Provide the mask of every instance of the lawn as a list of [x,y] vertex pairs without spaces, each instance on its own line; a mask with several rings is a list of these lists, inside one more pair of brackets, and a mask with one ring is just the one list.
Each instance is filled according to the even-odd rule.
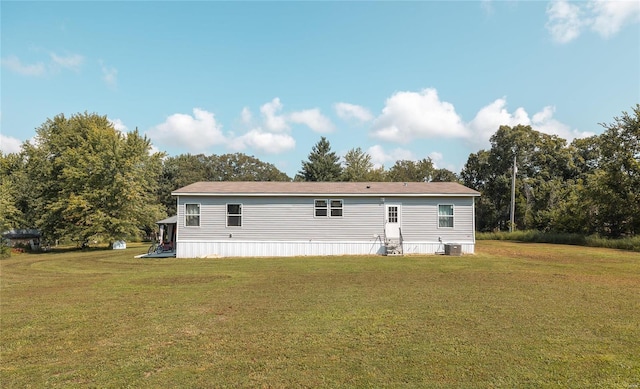
[[640,254],[608,249],[501,241],[479,241],[474,256],[338,257],[199,259],[133,259],[147,248],[138,245],[126,250],[99,250],[22,254],[0,261],[0,345],[1,349],[0,384],[3,388],[42,387],[395,387],[575,387],[640,388]]

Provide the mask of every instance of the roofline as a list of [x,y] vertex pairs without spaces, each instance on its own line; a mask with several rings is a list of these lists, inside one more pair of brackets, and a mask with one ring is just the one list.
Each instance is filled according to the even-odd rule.
[[204,196],[217,197],[242,196],[247,197],[325,197],[329,196],[334,197],[479,197],[482,195],[478,192],[472,193],[267,193],[263,192],[259,193],[246,193],[242,192],[232,193],[192,192],[172,192],[171,196],[189,196],[200,197]]

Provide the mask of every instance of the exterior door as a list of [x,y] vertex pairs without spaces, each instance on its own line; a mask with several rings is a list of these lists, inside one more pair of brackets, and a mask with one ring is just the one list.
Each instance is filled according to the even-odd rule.
[[400,238],[401,218],[401,204],[385,204],[385,235],[386,239],[392,239],[396,240]]

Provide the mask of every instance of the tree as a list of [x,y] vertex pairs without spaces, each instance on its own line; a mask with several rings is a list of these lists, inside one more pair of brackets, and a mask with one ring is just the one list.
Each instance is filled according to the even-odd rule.
[[360,147],[349,150],[344,157],[344,168],[342,172],[341,179],[343,181],[350,181],[354,182],[361,181],[372,181],[374,168],[370,155],[362,151]]
[[329,142],[325,137],[321,137],[320,141],[313,147],[311,152],[308,157],[308,161],[302,161],[302,168],[296,176],[296,180],[301,181],[338,181],[342,172],[342,167],[340,166],[339,159],[335,152],[331,151],[331,147]]
[[391,167],[387,173],[388,178],[390,181],[401,182],[427,182],[431,180],[436,169],[434,168],[432,160],[430,158],[426,158],[419,161],[403,160],[396,161],[396,163]]
[[590,194],[598,205],[596,217],[599,227],[603,229],[599,232],[616,237],[627,235],[633,235],[640,231],[640,104],[636,104],[631,115],[624,111],[622,117],[614,117],[614,123],[608,124],[601,124],[606,130],[600,137],[600,148],[601,156],[600,169],[595,176],[594,183],[591,187]]
[[0,176],[1,180],[0,185],[0,232],[15,228],[28,227],[24,225],[24,215],[22,211],[18,206],[18,201],[21,197],[20,186],[20,180],[24,175],[22,169],[22,162],[18,154],[12,154],[4,155],[0,150]]
[[25,169],[35,188],[31,205],[35,212],[35,224],[48,239],[68,239],[84,243],[91,239],[102,239],[110,242],[138,234],[143,229],[151,229],[162,214],[156,195],[159,176],[161,172],[161,153],[152,153],[150,140],[140,135],[137,129],[124,135],[116,130],[106,116],[84,113],[65,118],[63,114],[49,119],[38,128],[34,143],[26,142],[23,146],[23,156],[26,162]]
[[515,220],[517,228],[548,230],[553,223],[553,219],[557,216],[554,212],[566,196],[566,187],[572,185],[577,176],[577,170],[573,162],[572,155],[564,139],[535,131],[529,126],[518,125],[513,127],[501,126],[490,139],[492,148],[488,151],[482,150],[475,154],[471,154],[461,174],[464,184],[481,192],[483,197],[476,203],[478,228],[482,230],[506,229],[510,218],[511,190],[511,182],[514,156],[517,161],[516,192],[516,209]]
[[181,187],[200,181],[290,181],[291,179],[272,164],[261,161],[257,158],[240,153],[235,154],[213,155],[207,156],[203,154],[193,155],[187,154],[166,158],[163,164],[163,170],[159,195],[160,200],[166,210],[167,214],[176,214],[176,201],[171,192]]
[[209,181],[213,179],[213,168],[208,157],[203,154],[194,155],[190,154],[183,154],[172,157],[168,157],[163,161],[162,168],[162,173],[158,190],[158,198],[168,215],[172,215],[176,214],[176,200],[171,194],[174,190],[199,181]]
[[453,172],[447,169],[443,168],[439,169],[435,169],[431,181],[434,182],[458,182],[459,180],[458,176]]
[[211,156],[212,163],[214,167],[214,175],[213,180],[226,181],[290,181],[291,179],[272,164],[264,162],[254,157],[241,153],[219,155],[219,157]]

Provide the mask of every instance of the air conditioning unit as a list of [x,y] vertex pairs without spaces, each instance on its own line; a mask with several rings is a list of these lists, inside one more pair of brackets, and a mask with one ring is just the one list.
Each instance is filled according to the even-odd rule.
[[462,249],[461,244],[455,243],[444,244],[445,251],[445,255],[456,256],[461,256],[462,254]]

